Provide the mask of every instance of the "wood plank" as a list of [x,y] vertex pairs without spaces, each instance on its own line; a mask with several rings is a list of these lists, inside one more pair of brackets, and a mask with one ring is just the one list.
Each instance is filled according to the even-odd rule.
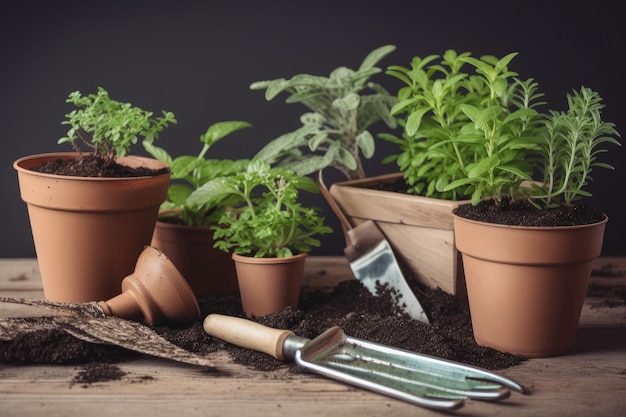
[[[53,415],[82,416],[96,414],[157,417],[174,415],[197,416],[220,416],[229,415],[248,416],[339,415],[343,417],[358,416],[442,416],[440,412],[426,409],[297,370],[293,364],[287,364],[279,370],[268,372],[253,370],[234,363],[222,351],[215,354],[219,365],[216,371],[156,358],[143,357],[117,364],[127,374],[120,380],[78,385],[73,380],[82,369],[80,365],[68,366],[0,364],[0,416],[40,416],[42,412]],[[530,360],[499,372],[523,384],[529,390],[527,395],[512,393],[511,397],[499,403],[469,401],[456,414],[491,416],[557,416],[566,415],[574,417],[625,415],[626,409],[623,399],[626,393],[626,308],[623,304],[613,307],[602,306],[606,299],[595,296],[587,299],[582,312],[578,336],[571,351],[559,357]],[[43,298],[35,260],[29,259],[0,260],[0,295]],[[312,257],[307,260],[305,281],[310,285],[330,289],[340,281],[354,278],[344,257]],[[591,282],[604,286],[623,285],[626,268],[626,258],[600,258],[595,265]],[[9,311],[7,305],[0,305],[0,316],[28,313],[24,311]]]
[[[459,205],[467,201],[454,201],[431,198],[363,187],[366,184],[379,181],[388,182],[393,181],[402,175],[400,174],[385,174],[374,179],[369,178],[332,184],[330,188],[330,193],[336,200],[347,217],[364,218],[370,218],[378,222],[401,223],[419,227],[438,228],[449,230],[453,230],[453,218],[450,212]],[[375,210],[370,209],[375,206]]]

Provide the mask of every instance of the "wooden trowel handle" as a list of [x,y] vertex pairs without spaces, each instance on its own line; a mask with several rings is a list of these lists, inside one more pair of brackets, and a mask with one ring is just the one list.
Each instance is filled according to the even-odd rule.
[[279,360],[284,360],[283,347],[285,340],[288,336],[295,335],[292,331],[288,330],[274,329],[246,319],[217,314],[210,314],[204,319],[203,326],[205,332],[212,336],[238,346],[265,353]]

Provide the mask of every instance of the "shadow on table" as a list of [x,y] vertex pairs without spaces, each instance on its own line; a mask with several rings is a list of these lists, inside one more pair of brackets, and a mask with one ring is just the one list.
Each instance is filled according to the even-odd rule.
[[621,351],[626,348],[626,326],[615,326],[613,327],[579,327],[575,342],[570,353],[583,353],[598,352]]

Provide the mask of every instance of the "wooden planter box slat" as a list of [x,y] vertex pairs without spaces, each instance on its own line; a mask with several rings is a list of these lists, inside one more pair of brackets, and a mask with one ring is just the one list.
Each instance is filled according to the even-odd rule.
[[452,209],[465,202],[434,199],[371,188],[372,184],[382,181],[391,183],[403,175],[398,173],[351,181],[339,182],[330,186],[330,193],[354,227],[370,219],[375,221],[389,242],[399,262],[406,270],[407,277],[433,288],[437,287],[462,299],[467,298],[461,258],[455,247]]

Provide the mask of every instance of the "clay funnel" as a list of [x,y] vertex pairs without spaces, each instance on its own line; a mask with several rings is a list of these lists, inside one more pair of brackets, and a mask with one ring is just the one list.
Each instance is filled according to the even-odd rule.
[[101,301],[97,303],[104,311],[105,315],[134,320],[139,320],[151,325],[161,322],[188,322],[200,317],[200,311],[195,295],[182,275],[164,253],[152,246],[146,246],[138,259],[133,273],[124,278],[121,283],[122,293],[106,301]]

